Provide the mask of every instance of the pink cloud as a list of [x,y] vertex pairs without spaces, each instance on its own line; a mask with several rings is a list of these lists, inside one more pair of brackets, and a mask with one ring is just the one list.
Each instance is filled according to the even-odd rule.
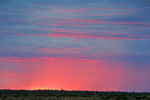
[[44,10],[46,9],[42,10],[38,10],[37,12],[41,11],[40,12],[42,11],[43,13],[43,11],[48,12],[57,12],[68,13],[81,12],[85,12],[99,10],[101,10],[114,9],[110,7],[105,8],[101,8],[97,7],[95,8],[80,8],[76,9],[66,8],[58,9],[54,9]]
[[146,23],[134,22],[110,22],[99,20],[88,19],[84,19],[80,20],[81,19],[78,20],[77,18],[76,20],[72,20],[62,21],[56,22],[59,23],[86,23],[99,24],[113,25],[128,25],[126,24],[131,25],[148,25],[149,27],[150,24]]
[[74,62],[86,63],[85,62],[87,63],[88,61],[89,63],[93,61],[96,61],[97,62],[101,60],[95,60],[85,59],[87,60],[83,59],[76,59],[72,57],[68,58],[70,59],[65,58],[61,57],[63,58],[51,57],[36,57],[38,58],[34,57],[0,57],[0,61],[5,62],[11,62],[26,63],[56,63],[60,61],[65,62],[63,63]]
[[[134,39],[132,40],[141,39],[149,39],[150,37],[150,35],[138,35],[124,34],[126,35],[122,34],[124,35],[117,34],[119,35],[107,34],[95,34],[97,35],[89,34],[66,34],[56,33],[54,34],[50,34],[36,35],[33,36],[43,36],[58,37],[67,37],[76,38],[74,39],[79,38],[87,38],[94,39],[92,38],[103,39],[132,39],[130,40]],[[110,35],[112,36],[109,36]],[[138,36],[140,37],[137,37]]]
[[[6,35],[21,36],[42,36],[57,37],[70,37],[76,39],[74,40],[78,40],[78,38],[88,38],[92,39],[95,38],[99,39],[97,38],[106,39],[149,39],[150,37],[150,35],[146,34],[125,34],[125,32],[123,31],[118,32],[102,31],[81,31],[80,33],[80,30],[73,31],[60,29],[45,29],[39,28],[35,28],[33,29],[45,31],[50,33],[52,34],[27,34],[13,30],[5,30],[7,31],[11,33],[8,33],[2,34],[0,34],[1,35]],[[129,24],[135,24],[131,22],[130,23],[122,22],[120,23]],[[141,23],[135,23],[138,24],[143,24]],[[10,32],[13,32],[15,34],[13,34]],[[132,32],[133,31],[129,32],[132,33]]]
[[35,52],[39,53],[37,52],[42,53],[62,53],[67,54],[65,53],[70,54],[72,54],[81,53],[89,50],[93,48],[98,48],[96,47],[85,47],[77,48],[73,47],[75,48],[65,47],[61,46],[63,47],[51,48],[44,48],[32,47],[28,47],[16,48],[12,48],[15,49],[20,50],[26,52]]
[[100,14],[90,15],[93,16],[102,16],[115,15],[125,15],[130,13],[107,13],[105,14]]

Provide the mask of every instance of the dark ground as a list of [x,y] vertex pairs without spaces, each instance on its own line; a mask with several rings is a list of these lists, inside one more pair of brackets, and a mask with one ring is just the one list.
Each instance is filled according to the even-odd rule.
[[125,92],[106,92],[90,91],[73,91],[57,90],[0,90],[0,100],[150,100],[150,93],[141,93],[129,92],[131,93]]

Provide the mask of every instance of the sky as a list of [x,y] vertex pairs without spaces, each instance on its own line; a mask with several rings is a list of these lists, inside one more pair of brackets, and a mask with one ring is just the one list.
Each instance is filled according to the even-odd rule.
[[107,91],[150,92],[150,25],[150,0],[0,0],[0,89],[54,89],[77,90]]

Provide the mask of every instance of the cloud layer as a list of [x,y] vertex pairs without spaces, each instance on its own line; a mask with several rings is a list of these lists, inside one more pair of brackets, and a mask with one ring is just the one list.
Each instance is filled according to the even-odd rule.
[[[0,87],[2,89],[6,88],[17,89],[25,88],[26,89],[49,88],[79,89],[100,90],[139,91],[150,91],[150,87],[147,85],[150,83],[149,76],[150,65],[149,61],[150,57],[150,12],[149,14],[150,6],[150,2],[147,0],[127,0],[123,1],[117,0],[66,0],[26,0],[22,1],[16,0],[1,0],[0,3],[0,65]],[[20,85],[16,84],[22,81],[23,78],[26,81]],[[77,84],[71,84],[72,78]],[[34,84],[42,80],[42,83]],[[56,75],[57,71],[61,74]],[[92,82],[88,80],[92,78]],[[139,83],[138,84],[134,86],[135,83]],[[47,77],[45,76],[53,76],[51,77]],[[104,87],[99,87],[100,85]],[[45,77],[43,80],[42,77]],[[112,83],[112,86],[109,84]],[[17,81],[13,81],[12,79]]]

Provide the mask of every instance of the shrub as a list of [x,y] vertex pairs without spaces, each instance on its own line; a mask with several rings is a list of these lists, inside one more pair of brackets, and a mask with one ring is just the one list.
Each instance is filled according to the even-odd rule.
[[115,99],[118,100],[128,100],[128,97],[125,95],[120,95]]

